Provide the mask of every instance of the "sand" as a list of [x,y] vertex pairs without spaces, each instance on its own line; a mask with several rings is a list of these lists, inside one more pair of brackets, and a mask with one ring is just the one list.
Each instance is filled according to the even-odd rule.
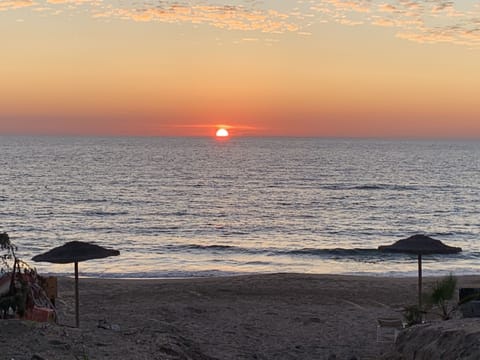
[[[58,304],[60,325],[11,320],[0,322],[0,359],[252,359],[379,359],[393,351],[393,343],[376,343],[376,318],[381,317],[401,317],[402,306],[416,303],[416,278],[392,278],[348,276],[291,274],[263,275],[195,279],[137,280],[80,279],[80,328],[74,328],[74,296],[73,279],[60,278]],[[480,277],[461,277],[460,286],[480,287]],[[425,279],[425,288],[436,279]]]

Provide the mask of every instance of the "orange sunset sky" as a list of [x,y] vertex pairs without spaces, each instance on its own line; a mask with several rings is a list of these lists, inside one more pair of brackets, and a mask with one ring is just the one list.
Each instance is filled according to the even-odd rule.
[[155,136],[204,136],[214,134],[215,125],[225,124],[233,136],[424,137],[480,138],[480,1],[455,1],[363,0],[255,1],[251,0],[211,1],[9,0],[0,0],[0,134],[140,135]]

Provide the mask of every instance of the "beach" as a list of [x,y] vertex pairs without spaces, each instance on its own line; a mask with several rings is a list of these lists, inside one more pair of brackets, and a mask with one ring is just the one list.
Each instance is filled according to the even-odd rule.
[[[80,328],[74,328],[74,283],[72,278],[60,278],[57,299],[59,325],[14,321],[0,321],[0,345],[4,359],[263,359],[376,359],[387,356],[393,350],[393,343],[376,343],[376,319],[380,317],[401,317],[402,306],[416,303],[416,278],[363,277],[359,276],[293,274],[267,274],[229,277],[142,280],[80,279]],[[469,276],[459,278],[459,286],[480,287],[480,277]],[[427,277],[424,281],[426,289],[436,279]]]

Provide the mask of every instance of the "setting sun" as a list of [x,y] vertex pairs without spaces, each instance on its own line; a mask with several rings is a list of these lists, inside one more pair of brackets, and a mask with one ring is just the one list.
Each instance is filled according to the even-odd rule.
[[227,137],[229,136],[229,132],[224,128],[221,128],[216,131],[216,136],[219,137]]

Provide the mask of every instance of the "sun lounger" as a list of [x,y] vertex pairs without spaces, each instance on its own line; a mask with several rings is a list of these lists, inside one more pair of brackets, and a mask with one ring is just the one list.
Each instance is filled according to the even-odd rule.
[[402,320],[397,318],[377,318],[377,342],[395,342],[397,337],[400,332],[404,327]]

